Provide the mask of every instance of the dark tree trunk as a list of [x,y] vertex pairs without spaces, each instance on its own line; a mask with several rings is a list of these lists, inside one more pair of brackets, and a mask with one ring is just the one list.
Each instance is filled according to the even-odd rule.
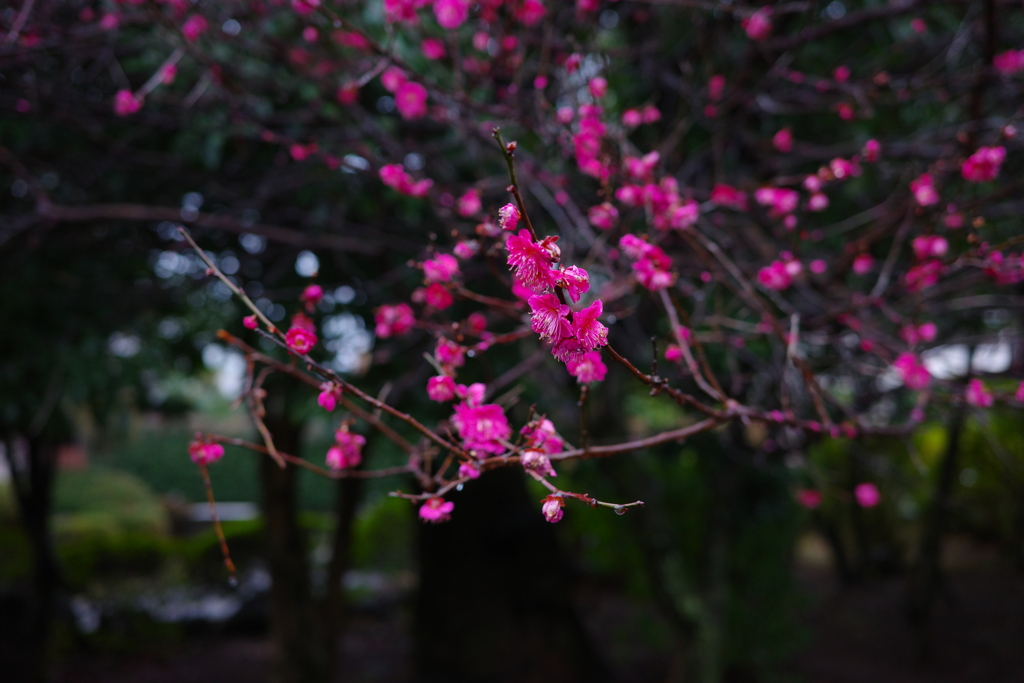
[[[297,495],[298,467],[280,468],[270,457],[262,458],[261,473],[266,550],[272,580],[271,595],[271,636],[275,651],[272,679],[276,683],[319,683],[328,679],[328,659],[311,592],[305,536],[298,522]],[[271,406],[266,423],[275,439],[275,443],[282,452],[299,453],[300,428],[286,420],[283,406]]]
[[332,545],[332,553],[328,573],[326,602],[324,606],[324,634],[329,661],[329,670],[336,673],[341,663],[341,654],[337,646],[338,635],[342,632],[346,615],[342,580],[351,563],[352,531],[361,490],[361,479],[348,478],[337,481],[335,510],[336,522]]
[[420,681],[509,683],[609,681],[612,677],[593,650],[572,605],[570,568],[555,538],[554,527],[543,520],[539,501],[529,500],[521,471],[502,470],[489,473],[452,499],[457,507],[450,522],[423,526],[419,535],[420,581],[415,626],[417,667]]
[[13,440],[7,442],[6,454],[20,517],[30,545],[33,565],[31,587],[26,604],[26,612],[16,643],[8,643],[11,662],[5,676],[11,675],[12,679],[32,682],[48,680],[47,666],[51,632],[56,609],[57,593],[61,579],[50,527],[53,490],[56,466],[56,445],[42,438],[35,438],[27,441],[27,451],[20,458],[13,450],[18,446]]

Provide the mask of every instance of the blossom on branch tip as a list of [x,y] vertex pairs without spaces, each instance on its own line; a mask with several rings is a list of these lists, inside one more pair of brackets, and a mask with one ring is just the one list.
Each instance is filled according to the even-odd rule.
[[770,264],[760,269],[757,277],[759,282],[767,288],[777,291],[782,291],[789,287],[792,282],[792,276],[783,261],[775,260]]
[[555,286],[558,273],[551,268],[552,263],[559,258],[560,252],[556,244],[557,236],[547,237],[539,242],[533,242],[528,231],[524,229],[519,231],[519,235],[511,235],[506,239],[507,261],[508,265],[515,269],[515,273],[522,285],[535,292],[541,292]]
[[444,310],[451,306],[454,302],[454,298],[445,286],[440,283],[433,283],[420,291],[423,301],[432,307],[438,310]]
[[423,264],[424,277],[427,283],[440,282],[450,282],[455,276],[459,274],[459,265],[457,259],[451,255],[447,254],[439,254],[435,258],[426,260]]
[[451,367],[461,367],[465,361],[465,347],[457,343],[442,337],[438,341],[437,345],[434,352],[434,357],[441,365]]
[[305,288],[300,297],[300,301],[304,302],[305,306],[308,311],[312,312],[318,304],[322,301],[324,294],[322,287],[320,285],[312,284]]
[[438,523],[450,520],[450,515],[454,508],[454,503],[437,497],[431,497],[419,508],[419,516],[425,522]]
[[771,7],[764,7],[754,12],[751,16],[742,20],[741,25],[751,40],[759,41],[768,37],[772,30],[771,15],[772,11]]
[[405,81],[394,94],[395,106],[404,120],[413,120],[423,117],[427,112],[427,103],[428,94],[426,88],[419,83],[412,81]]
[[124,89],[117,92],[115,95],[113,108],[116,115],[121,116],[127,116],[135,113],[139,111],[143,102],[142,98],[136,97],[131,90]]
[[526,470],[541,476],[549,476],[553,477],[557,475],[551,464],[550,459],[543,453],[537,450],[531,449],[523,452],[520,457],[520,462]]
[[548,293],[529,297],[528,303],[532,311],[531,322],[531,329],[539,335],[542,340],[551,342],[559,332],[560,321],[567,318],[570,310],[568,306],[561,303],[555,294]]
[[357,467],[362,461],[361,449],[365,444],[365,438],[361,435],[350,432],[345,428],[337,432],[335,436],[338,445],[329,448],[326,457],[326,463],[332,470],[339,470]]
[[562,453],[564,446],[564,442],[558,434],[552,422],[544,416],[530,421],[519,432],[524,436],[529,449],[538,450],[547,455]]
[[589,275],[586,270],[573,265],[561,271],[559,279],[557,284],[564,288],[568,296],[574,303],[578,303],[582,294],[588,292],[590,287],[589,279]]
[[556,523],[562,519],[564,514],[563,508],[565,503],[561,496],[550,495],[542,501],[542,513],[546,521],[552,523]]
[[481,473],[480,469],[472,463],[466,462],[460,464],[457,475],[461,478],[478,479]]
[[257,319],[255,315],[251,315],[243,318],[243,325],[248,329],[253,330],[257,329],[258,325]]
[[306,354],[314,347],[318,340],[315,333],[301,326],[292,326],[286,334],[286,343],[289,348],[299,354]]
[[939,195],[934,186],[932,176],[928,173],[924,173],[910,183],[910,188],[918,205],[923,207],[936,204],[939,200]]
[[870,163],[877,161],[881,151],[881,145],[876,139],[869,139],[865,144],[861,153],[864,161]]
[[205,17],[199,14],[193,14],[188,17],[182,25],[181,30],[183,36],[187,42],[195,42],[201,34],[205,32],[208,27],[208,23]]
[[222,445],[217,443],[208,443],[197,439],[189,444],[188,450],[191,460],[198,465],[209,465],[221,459],[224,455],[224,449]]
[[425,38],[421,43],[421,50],[424,56],[425,57],[430,60],[438,60],[443,58],[446,54],[444,43],[438,39],[432,38]]

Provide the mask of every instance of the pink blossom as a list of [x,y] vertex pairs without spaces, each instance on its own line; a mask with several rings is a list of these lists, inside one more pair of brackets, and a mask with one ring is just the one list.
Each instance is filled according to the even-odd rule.
[[894,368],[907,388],[916,391],[921,391],[927,388],[931,381],[931,375],[923,363],[912,353],[907,352],[899,355],[894,364]]
[[291,0],[291,7],[298,15],[306,15],[315,11],[315,8],[320,6],[322,0]]
[[329,448],[326,457],[326,464],[333,470],[339,470],[357,467],[362,461],[361,449],[365,444],[365,437],[352,433],[345,429],[337,431],[335,436],[338,445]]
[[589,351],[597,347],[607,345],[608,330],[598,319],[603,313],[603,303],[599,298],[589,306],[580,311],[573,313],[573,329],[574,335],[585,349]]
[[208,26],[207,20],[201,14],[191,14],[182,25],[181,30],[183,36],[187,42],[195,42],[201,34],[207,30]]
[[993,60],[993,66],[1003,75],[1012,75],[1024,69],[1024,50],[1009,50],[995,56]]
[[789,287],[792,282],[792,276],[782,261],[777,260],[766,266],[760,269],[758,273],[758,281],[765,287],[778,291],[782,291]]
[[572,122],[575,117],[575,113],[572,107],[564,106],[566,107],[560,107],[556,112],[556,119],[563,124],[568,124]]
[[874,258],[869,254],[865,253],[861,253],[853,260],[852,267],[853,272],[858,275],[864,275],[871,271],[874,265]]
[[648,104],[642,109],[641,113],[643,117],[643,122],[647,124],[655,123],[661,119],[661,113],[659,109],[652,104]]
[[303,312],[299,311],[292,317],[291,326],[303,329],[311,333],[316,333],[316,327],[314,321]]
[[305,288],[303,292],[300,296],[300,300],[304,302],[307,310],[312,311],[322,300],[324,295],[322,287],[315,284],[311,284]]
[[968,403],[974,406],[985,408],[992,407],[994,400],[993,396],[988,390],[982,381],[976,378],[972,378],[969,382],[965,392],[965,397]]
[[849,121],[853,119],[855,114],[853,107],[849,103],[843,102],[837,105],[837,111],[841,119],[845,121]]
[[699,217],[700,209],[698,202],[689,198],[679,206],[674,209],[671,215],[670,224],[672,228],[677,229],[684,230],[695,225]]
[[204,442],[198,439],[189,444],[188,450],[191,460],[198,465],[209,465],[221,459],[224,455],[224,449],[221,444]]
[[720,74],[716,74],[709,79],[708,86],[708,95],[711,102],[716,102],[722,98],[726,81],[724,76]]
[[395,105],[402,117],[407,120],[412,120],[423,117],[427,112],[426,102],[428,95],[426,88],[422,85],[413,81],[407,81],[399,87],[395,94]]
[[303,39],[307,42],[312,43],[316,42],[319,38],[319,34],[316,28],[311,26],[308,26],[303,29],[302,34]]
[[933,341],[937,335],[937,326],[932,322],[927,322],[918,327],[917,332],[921,340],[927,342]]
[[137,97],[128,89],[118,91],[115,95],[113,108],[116,115],[121,116],[126,116],[138,112],[142,105],[143,99]]
[[570,299],[575,303],[579,302],[581,295],[589,290],[589,275],[586,270],[573,265],[562,271],[558,283],[560,286],[564,287]]
[[479,312],[474,312],[469,315],[466,322],[473,333],[480,335],[484,334],[486,332],[487,324],[487,319],[485,315]]
[[1022,381],[1018,387],[1015,394],[1015,400],[1024,402],[1024,381]]
[[404,71],[398,67],[393,66],[388,68],[381,74],[380,79],[383,87],[390,92],[396,93],[400,87],[408,81],[408,78]]
[[541,292],[555,285],[557,272],[552,270],[551,265],[560,253],[555,243],[557,236],[544,238],[540,243],[533,242],[528,231],[520,230],[518,235],[510,235],[505,243],[508,254],[507,264],[516,269],[515,274],[525,287],[535,292]]
[[859,176],[862,174],[858,156],[854,156],[852,159],[848,160],[841,158],[835,158],[830,162],[829,167],[833,175],[838,180]]
[[916,34],[921,34],[927,31],[927,24],[923,19],[919,18],[913,18],[910,23],[911,28]]
[[429,398],[434,401],[441,402],[449,401],[455,398],[456,394],[456,389],[454,380],[445,374],[429,378],[427,385],[427,393]]
[[576,378],[579,383],[584,384],[588,384],[592,382],[603,381],[607,372],[607,367],[602,361],[600,352],[596,351],[590,351],[582,355],[579,359],[570,361],[566,364],[568,373]]
[[347,106],[353,104],[358,100],[359,90],[358,84],[354,83],[346,83],[339,87],[335,96],[338,103]]
[[423,265],[425,280],[428,283],[441,282],[448,282],[452,281],[453,277],[459,274],[459,265],[457,260],[454,256],[447,254],[439,254],[435,258],[426,260]]
[[542,340],[550,342],[557,335],[561,319],[567,318],[570,310],[568,306],[561,304],[558,298],[553,294],[547,293],[529,297],[528,303],[532,311],[531,329],[538,334]]
[[433,5],[433,10],[438,23],[443,28],[450,30],[456,29],[464,23],[468,17],[469,7],[467,0],[436,0]]
[[548,78],[542,75],[538,75],[534,80],[534,88],[540,91],[544,90],[548,84]]
[[426,38],[421,43],[421,50],[424,56],[430,60],[438,60],[443,58],[446,53],[445,47],[443,42],[434,38]]
[[821,492],[813,489],[801,489],[796,494],[796,499],[798,504],[807,509],[812,510],[818,508],[823,500],[823,496]]
[[713,189],[710,198],[713,203],[739,211],[747,211],[747,195],[733,187],[722,184],[716,184]]
[[434,282],[421,290],[414,291],[414,300],[422,300],[428,305],[438,310],[445,310],[454,303],[454,299],[452,295],[444,285],[438,282]]
[[177,72],[177,68],[175,64],[169,64],[162,68],[161,77],[161,84],[168,85],[174,82]]
[[523,452],[520,458],[520,462],[525,470],[536,473],[541,476],[557,476],[547,455],[537,450],[530,449]]
[[812,273],[817,274],[821,274],[825,273],[827,269],[827,265],[826,261],[820,259],[816,259],[811,262],[809,266]]
[[877,161],[881,151],[881,145],[876,139],[869,139],[865,144],[862,153],[863,160],[869,163]]
[[514,204],[508,203],[499,209],[498,213],[499,219],[499,225],[502,230],[510,231],[515,230],[521,217],[519,210]]
[[402,335],[413,329],[416,321],[411,307],[404,303],[393,305],[385,305],[378,308],[375,314],[375,335],[380,338],[387,338],[393,336]]
[[257,319],[255,315],[250,315],[243,318],[243,324],[247,329],[254,330],[258,327]]
[[755,199],[759,204],[771,207],[771,213],[777,217],[792,213],[797,207],[799,200],[799,195],[797,191],[783,188],[774,188],[769,187],[758,189],[755,193]]
[[526,26],[531,27],[538,23],[542,19],[546,12],[544,5],[538,0],[524,0],[515,13],[515,18]]
[[777,150],[784,153],[788,153],[792,150],[793,138],[790,128],[786,128],[778,131],[772,138],[772,143]]
[[528,423],[522,428],[520,433],[524,435],[528,449],[536,450],[548,455],[560,453],[564,450],[564,442],[558,435],[553,423],[544,416]]
[[922,260],[932,257],[942,257],[948,252],[948,243],[946,239],[940,236],[919,236],[912,241],[912,247],[916,257],[920,260]]
[[636,128],[644,121],[641,112],[636,109],[627,109],[622,115],[621,120],[623,125],[629,128]]
[[320,385],[321,392],[318,396],[318,405],[323,408],[328,412],[332,412],[336,406],[342,395],[342,391],[340,386],[332,382],[326,382]]
[[383,4],[384,8],[386,21],[391,22],[400,22],[415,23],[417,20],[416,9],[421,4],[413,0],[384,0]]
[[981,147],[964,162],[961,167],[961,172],[964,179],[973,182],[985,182],[993,180],[998,176],[1001,165],[1005,158],[1006,152],[1003,146],[997,147]]
[[302,327],[296,326],[292,326],[288,331],[286,335],[286,343],[289,348],[299,354],[305,354],[309,352],[317,342],[317,336],[312,332]]
[[606,79],[599,76],[590,80],[588,84],[588,89],[592,97],[596,100],[603,98],[607,92],[608,85]]
[[588,219],[594,226],[602,230],[608,230],[613,229],[618,220],[619,214],[616,208],[611,203],[606,202],[592,207],[588,210]]
[[437,497],[431,497],[419,508],[419,516],[424,522],[437,523],[448,521],[454,508],[454,503]]
[[865,508],[869,508],[877,506],[881,500],[881,495],[875,484],[871,483],[861,483],[856,486],[854,490],[854,496],[858,505]]
[[939,200],[939,195],[933,184],[933,180],[930,174],[924,173],[910,183],[910,188],[914,196],[916,202],[922,207],[936,204]]
[[842,83],[846,82],[850,78],[851,71],[849,67],[845,65],[839,65],[833,72],[833,76],[836,81]]
[[936,284],[943,269],[942,263],[936,259],[931,259],[924,262],[909,269],[904,276],[904,280],[908,290],[912,292],[917,292]]
[[464,363],[465,351],[467,350],[461,345],[442,337],[438,341],[434,354],[435,359],[442,365],[448,367],[461,367]]
[[465,240],[456,244],[452,252],[459,258],[465,260],[473,257],[479,249],[479,243],[474,240]]
[[511,434],[511,429],[501,407],[494,404],[488,404],[472,407],[466,403],[461,403],[456,406],[451,422],[456,429],[466,448],[470,450],[499,454],[505,451],[505,446],[501,443],[507,440]]
[[564,502],[562,496],[550,495],[542,501],[542,513],[546,521],[552,523],[556,523],[562,519],[564,514]]
[[470,217],[479,213],[482,207],[480,191],[476,189],[469,189],[457,200],[457,211],[461,217]]
[[771,32],[772,28],[770,7],[764,7],[754,12],[749,18],[742,19],[741,25],[751,40],[759,41],[765,39]]

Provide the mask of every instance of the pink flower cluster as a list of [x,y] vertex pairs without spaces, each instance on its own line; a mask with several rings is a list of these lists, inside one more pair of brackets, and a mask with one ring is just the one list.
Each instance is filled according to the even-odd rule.
[[426,283],[443,282],[450,282],[460,271],[458,261],[454,256],[447,254],[440,254],[434,258],[426,260],[423,264],[424,277]]
[[508,265],[515,269],[515,276],[523,286],[534,292],[542,292],[547,289],[555,287],[560,273],[551,267],[560,256],[560,251],[556,244],[557,236],[547,237],[536,243],[532,240],[529,232],[525,229],[519,231],[518,235],[509,235],[506,241],[507,259]]
[[718,205],[740,211],[746,211],[748,207],[747,202],[747,194],[731,186],[723,184],[718,184],[713,187],[710,197],[710,201]]
[[983,382],[977,378],[973,378],[969,382],[965,392],[965,398],[968,403],[976,407],[987,408],[992,406],[994,402],[993,396],[985,386]]
[[[620,187],[615,194],[616,199],[624,205],[632,207],[648,207],[652,223],[656,229],[665,230],[670,228],[685,229],[693,225],[699,216],[699,205],[694,200],[683,200],[679,193],[677,181],[671,177],[665,177],[658,183],[649,182],[644,185],[627,184]],[[627,160],[627,173],[639,179],[650,176],[653,170],[652,157],[656,162],[655,152],[640,159]]]
[[328,412],[332,412],[342,397],[342,390],[340,386],[333,382],[326,382],[320,385],[321,392],[318,396],[318,404]]
[[561,304],[555,295],[549,293],[530,297],[529,302],[532,311],[531,328],[545,341],[552,344],[552,354],[562,362],[579,361],[584,354],[607,344],[608,329],[597,319],[603,314],[603,302],[598,300],[582,310],[573,312],[571,322],[569,318],[570,310],[568,306]]
[[621,120],[623,125],[629,128],[635,128],[643,124],[655,123],[661,119],[661,112],[657,108],[649,104],[641,109],[630,108],[623,112]]
[[139,111],[143,102],[142,98],[136,97],[132,91],[126,89],[118,91],[115,95],[113,108],[116,116],[127,116]]
[[923,363],[913,354],[908,352],[900,354],[894,363],[894,368],[907,388],[916,391],[921,391],[927,388],[931,381],[931,375]]
[[607,131],[605,124],[600,120],[604,110],[599,106],[595,105],[584,105],[578,108],[580,118],[577,131],[572,140],[575,157],[581,172],[605,182],[610,177],[611,171],[607,164],[601,161],[601,142]]
[[480,191],[476,189],[468,189],[457,201],[456,208],[459,215],[467,218],[478,214],[482,208],[482,204]]
[[944,238],[940,236],[930,235],[923,235],[915,238],[912,242],[912,246],[916,259],[923,260],[930,258],[940,258],[946,254],[948,250],[948,241]]
[[993,65],[998,72],[1004,75],[1011,75],[1024,70],[1024,50],[1009,50],[995,56],[993,60]]
[[926,322],[919,326],[909,325],[904,326],[900,331],[900,337],[908,344],[912,346],[920,342],[931,342],[936,338],[938,330],[934,322]]
[[454,508],[454,503],[437,497],[431,497],[419,508],[419,516],[425,522],[436,523],[448,521]]
[[412,330],[416,322],[412,308],[408,304],[401,303],[394,305],[385,305],[378,308],[375,314],[375,335],[380,338],[402,335]]
[[793,278],[800,274],[804,266],[788,252],[783,252],[780,256],[781,258],[760,269],[757,276],[759,283],[769,289],[780,291],[787,289],[792,283]]
[[634,261],[632,268],[640,284],[652,291],[657,291],[668,288],[675,282],[675,276],[670,270],[672,264],[671,260],[660,247],[652,244],[641,238],[631,234],[626,234],[620,239],[619,246],[627,257]]
[[580,384],[603,381],[607,373],[607,367],[602,360],[600,352],[596,351],[591,351],[584,354],[576,360],[572,360],[567,363],[567,369],[570,375],[576,378]]
[[961,173],[964,179],[971,182],[985,182],[993,180],[998,176],[1001,165],[1005,158],[1006,152],[1005,147],[981,147],[961,164]]
[[366,442],[364,437],[349,431],[346,425],[335,433],[336,445],[331,447],[326,454],[326,463],[332,470],[339,470],[357,467],[362,462],[362,456],[361,451]]
[[923,207],[933,205],[938,203],[940,198],[938,192],[934,186],[932,176],[928,173],[924,173],[910,183],[910,188],[918,205]]
[[799,193],[794,190],[784,188],[768,187],[758,189],[755,193],[755,199],[760,205],[770,207],[770,215],[776,218],[785,217],[794,212],[798,206],[799,202]]
[[410,80],[402,70],[396,67],[389,67],[381,76],[381,82],[387,90],[393,93],[396,107],[402,117],[407,120],[412,120],[423,117],[427,112],[426,104],[428,96],[426,88],[421,84]]
[[741,25],[751,40],[759,41],[765,39],[770,35],[772,28],[771,17],[772,7],[764,7],[754,12],[751,16],[742,20]]
[[403,194],[413,197],[420,198],[424,197],[433,185],[433,181],[429,179],[423,179],[415,182],[400,164],[390,164],[382,167],[379,172],[379,177],[384,184]]
[[609,230],[615,227],[619,217],[619,213],[615,206],[608,202],[603,203],[592,207],[588,210],[588,218],[591,224],[602,230]]
[[456,406],[451,421],[464,445],[474,456],[483,458],[485,453],[499,454],[505,451],[505,444],[511,435],[511,428],[502,408],[495,404],[481,404],[484,393],[484,384],[474,384],[466,389],[465,400]]

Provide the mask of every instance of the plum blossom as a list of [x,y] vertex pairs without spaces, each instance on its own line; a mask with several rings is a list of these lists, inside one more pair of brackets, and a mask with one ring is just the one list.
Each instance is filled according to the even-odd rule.
[[574,265],[562,270],[557,284],[565,289],[568,296],[574,303],[578,303],[582,294],[588,292],[590,287],[589,280],[589,274],[585,270]]
[[930,259],[909,269],[904,276],[904,280],[908,290],[912,292],[917,292],[936,284],[943,269],[942,263],[936,259]]
[[511,428],[501,407],[495,404],[472,406],[465,402],[457,405],[451,421],[467,449],[484,453],[501,454],[505,449],[503,442],[507,441],[511,434]]
[[187,42],[195,42],[201,34],[207,30],[208,26],[206,18],[199,14],[192,14],[183,23],[181,28],[182,34]]
[[465,217],[470,217],[476,215],[481,211],[482,205],[480,191],[476,189],[469,189],[457,200],[456,208],[459,215]]
[[478,479],[481,473],[480,469],[472,463],[468,462],[464,462],[459,466],[458,475],[461,478]]
[[426,287],[413,293],[414,300],[421,300],[430,306],[438,310],[445,310],[454,303],[454,299],[452,295],[444,285],[438,282],[433,282]]
[[429,179],[414,181],[410,175],[406,173],[401,164],[392,164],[381,167],[378,175],[384,184],[403,194],[418,198],[424,197],[433,185],[433,181]]
[[450,30],[456,29],[462,25],[467,19],[469,11],[469,2],[466,0],[436,0],[433,5],[433,10],[438,23],[443,28]]
[[780,130],[773,136],[772,141],[774,147],[779,151],[783,153],[788,153],[792,151],[793,138],[791,130],[788,127]]
[[381,83],[385,89],[392,93],[396,93],[400,87],[408,81],[408,78],[404,71],[398,67],[393,66],[387,68],[380,76]]
[[221,459],[224,455],[224,449],[221,444],[204,442],[198,438],[189,444],[188,450],[191,460],[198,465],[209,465]]
[[607,80],[599,76],[592,79],[588,82],[588,89],[592,97],[596,100],[603,98],[607,92],[608,86]]
[[248,329],[253,330],[257,329],[258,325],[257,320],[255,315],[250,315],[243,318],[243,325]]
[[968,403],[976,407],[987,408],[992,406],[994,401],[993,395],[989,391],[981,380],[974,378],[969,381],[965,393],[965,397]]
[[286,334],[286,343],[289,348],[299,354],[306,354],[314,347],[318,340],[315,333],[301,326],[292,326]]
[[442,366],[451,367],[461,367],[465,361],[465,347],[457,343],[443,337],[438,340],[434,353],[434,357]]
[[853,272],[858,275],[864,275],[871,271],[874,265],[874,259],[870,254],[864,253],[860,253],[854,259],[852,265]]
[[912,248],[917,259],[922,260],[932,257],[940,258],[946,254],[948,250],[948,241],[944,238],[940,236],[918,236],[912,242]]
[[551,342],[558,333],[560,321],[568,316],[570,310],[568,306],[561,303],[554,294],[547,293],[529,297],[528,303],[532,310],[531,329],[538,334],[542,340]]
[[320,389],[320,393],[318,396],[318,405],[323,408],[328,412],[332,412],[342,396],[342,390],[340,386],[333,382],[326,382],[321,384]]
[[395,105],[403,119],[412,120],[423,117],[427,112],[426,102],[428,95],[426,88],[419,83],[412,81],[407,81],[400,86],[395,93]]
[[628,109],[623,112],[621,119],[622,124],[628,128],[635,128],[641,125],[643,121],[643,117],[640,111],[636,109]]
[[981,147],[961,164],[961,173],[965,180],[972,182],[985,182],[993,180],[998,176],[1001,165],[1005,158],[1006,152],[1004,147]]
[[865,508],[869,508],[877,506],[881,500],[881,495],[876,485],[872,483],[861,483],[856,486],[854,490],[854,496],[858,505]]
[[427,394],[430,399],[437,402],[444,402],[452,400],[456,397],[456,386],[454,381],[450,376],[444,375],[438,375],[429,379],[427,385]]
[[713,189],[710,198],[713,203],[739,211],[747,211],[747,194],[733,187],[722,184],[716,184]]
[[789,287],[792,282],[792,277],[787,266],[783,261],[775,260],[770,264],[760,269],[758,273],[758,281],[764,286],[772,290],[781,291]]
[[499,219],[499,225],[502,230],[509,231],[515,230],[521,217],[519,210],[515,205],[508,203],[499,209],[498,213]]
[[821,504],[823,497],[822,492],[812,489],[802,489],[796,493],[796,499],[798,504],[807,509],[812,510],[818,508]]
[[526,26],[531,27],[537,24],[542,19],[546,12],[544,5],[538,0],[524,0],[515,13],[515,18]]
[[115,95],[113,108],[116,116],[127,116],[139,111],[143,102],[142,98],[137,97],[129,90],[126,89],[118,91]]
[[312,284],[305,288],[300,297],[300,301],[304,302],[307,311],[312,312],[315,308],[322,301],[324,294],[322,287],[320,285]]
[[932,176],[928,173],[924,173],[910,183],[910,188],[918,205],[923,207],[936,204],[939,200],[939,195],[933,184]]
[[912,353],[907,352],[899,355],[893,366],[906,387],[915,391],[921,391],[927,388],[931,381],[931,375],[923,363]]
[[684,230],[693,226],[698,221],[700,210],[698,202],[692,199],[688,199],[672,211],[670,224],[673,229]]
[[558,434],[552,422],[544,416],[530,421],[522,428],[520,433],[524,435],[528,449],[538,450],[545,454],[550,455],[563,452],[564,442]]
[[794,190],[782,188],[766,187],[758,189],[755,193],[755,200],[763,206],[767,206],[771,207],[771,214],[776,217],[783,216],[791,213],[797,208],[799,201],[799,193]]
[[537,450],[530,449],[523,452],[520,457],[520,462],[525,470],[529,471],[541,476],[557,476],[547,455]]
[[1024,50],[1009,50],[995,56],[993,60],[993,65],[1000,74],[1005,75],[1012,75],[1024,69]]
[[605,202],[601,204],[591,207],[588,211],[588,218],[591,224],[602,230],[611,230],[616,224],[619,217],[619,212],[610,202]]
[[579,383],[584,384],[601,381],[605,378],[607,371],[607,367],[602,361],[600,352],[596,351],[591,351],[582,355],[579,359],[570,361],[566,364],[569,374],[576,378]]
[[550,495],[542,501],[542,513],[546,521],[552,523],[556,523],[562,519],[564,514],[564,499],[560,496]]
[[421,51],[426,58],[432,61],[442,59],[446,53],[444,43],[438,39],[434,38],[425,38],[421,43]]
[[418,513],[420,517],[424,522],[437,523],[448,521],[454,508],[454,503],[450,501],[446,501],[442,498],[435,497],[431,497],[421,506]]
[[378,308],[375,314],[375,335],[380,338],[402,335],[413,329],[416,321],[411,307],[403,303],[393,305],[385,305]]
[[759,41],[764,39],[771,33],[772,25],[770,17],[772,12],[771,7],[764,7],[754,12],[750,17],[742,19],[741,25],[751,40]]
[[505,243],[508,254],[507,262],[509,266],[515,269],[515,275],[524,287],[534,292],[540,292],[555,286],[558,273],[551,268],[552,263],[561,255],[556,243],[557,236],[547,237],[539,242],[533,242],[528,231],[524,229],[519,231],[519,235],[510,235]]
[[863,160],[868,163],[876,162],[881,152],[881,145],[876,139],[869,139],[865,144],[861,152]]
[[459,258],[465,260],[473,257],[479,251],[479,243],[474,240],[464,240],[457,243],[453,249],[453,253]]
[[428,283],[441,282],[450,282],[455,276],[459,274],[459,265],[457,260],[454,256],[447,254],[440,254],[434,258],[426,260],[423,265],[425,281]]
[[337,445],[330,447],[326,455],[326,463],[332,470],[339,470],[357,467],[362,461],[361,449],[365,444],[365,438],[348,430],[346,426],[336,432],[335,437]]

